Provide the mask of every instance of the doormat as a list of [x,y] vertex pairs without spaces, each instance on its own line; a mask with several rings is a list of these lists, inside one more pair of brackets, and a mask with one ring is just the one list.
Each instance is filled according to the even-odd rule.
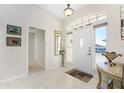
[[72,76],[85,82],[88,83],[89,81],[93,76],[93,75],[87,73],[74,69],[67,71],[66,73]]

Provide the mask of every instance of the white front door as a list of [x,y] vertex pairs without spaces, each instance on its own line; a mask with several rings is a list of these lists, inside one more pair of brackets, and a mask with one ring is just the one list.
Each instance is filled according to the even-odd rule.
[[93,66],[93,53],[92,55],[93,51],[92,53],[94,41],[94,34],[93,27],[89,26],[89,27],[84,28],[78,31],[75,31],[73,34],[73,52],[74,68],[87,73],[92,74]]

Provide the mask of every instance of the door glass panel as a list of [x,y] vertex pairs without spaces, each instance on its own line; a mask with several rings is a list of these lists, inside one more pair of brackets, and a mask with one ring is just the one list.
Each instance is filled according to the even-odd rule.
[[106,16],[100,16],[99,18],[98,16],[98,21],[102,20],[106,20]]
[[84,47],[83,46],[83,38],[80,38],[80,48]]
[[95,47],[96,51],[96,63],[101,62],[105,62],[106,60],[106,59],[102,54],[106,52],[106,48],[107,38],[107,33],[106,35],[107,31],[106,26],[102,26],[102,27],[95,28],[96,34],[95,33],[96,37],[95,36],[96,40],[95,41],[96,45],[96,49]]
[[96,19],[92,19],[91,21],[90,19],[90,23],[94,23],[98,21]]
[[88,21],[89,20],[89,16],[85,16],[87,17],[83,17],[83,22]]

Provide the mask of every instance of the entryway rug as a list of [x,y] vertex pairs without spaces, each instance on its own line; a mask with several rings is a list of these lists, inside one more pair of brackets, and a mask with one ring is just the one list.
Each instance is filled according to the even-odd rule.
[[66,73],[72,76],[85,82],[88,83],[89,81],[93,76],[90,74],[74,69],[72,69],[66,72]]

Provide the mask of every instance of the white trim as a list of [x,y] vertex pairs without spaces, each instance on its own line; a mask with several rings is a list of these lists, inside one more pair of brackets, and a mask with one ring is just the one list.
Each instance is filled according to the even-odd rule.
[[4,83],[12,80],[21,78],[26,76],[28,75],[24,74],[22,75],[13,77],[5,79],[0,81],[0,83]]
[[28,57],[28,48],[29,36],[29,25],[27,25],[27,58],[26,71],[26,75],[28,75],[28,60],[29,62]]
[[95,69],[94,69],[96,61],[95,63],[95,30],[93,25],[93,40],[92,44],[93,42],[92,47],[92,63],[93,61],[92,66],[93,66],[92,69],[93,73]]

